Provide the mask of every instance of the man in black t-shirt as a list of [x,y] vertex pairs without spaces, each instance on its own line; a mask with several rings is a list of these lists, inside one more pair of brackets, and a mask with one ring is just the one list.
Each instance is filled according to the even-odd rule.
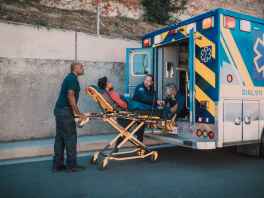
[[[76,159],[77,141],[77,137],[76,124],[74,120],[74,114],[73,109],[77,115],[84,120],[88,119],[84,114],[80,113],[77,106],[77,102],[79,97],[80,87],[78,80],[78,76],[84,74],[84,69],[81,63],[77,62],[71,63],[71,73],[67,75],[62,84],[60,94],[54,110],[54,114],[56,119],[56,134],[54,148],[54,153],[55,155],[53,159],[53,166],[52,171],[55,172],[66,169],[67,172],[80,171],[84,170],[84,167],[77,165]],[[64,160],[64,147],[66,148],[67,156],[66,166],[63,164]]]

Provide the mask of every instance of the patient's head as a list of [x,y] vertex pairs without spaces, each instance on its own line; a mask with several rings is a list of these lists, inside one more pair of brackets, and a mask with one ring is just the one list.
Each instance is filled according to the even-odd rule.
[[104,90],[105,91],[109,91],[113,90],[113,88],[112,84],[108,81],[106,76],[103,77],[99,79],[98,80],[98,87]]

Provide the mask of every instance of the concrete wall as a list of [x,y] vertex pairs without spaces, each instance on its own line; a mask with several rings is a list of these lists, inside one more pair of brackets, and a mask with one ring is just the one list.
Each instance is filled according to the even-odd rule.
[[117,62],[126,62],[126,48],[141,48],[141,45],[137,42],[133,41],[129,41],[122,39],[113,38],[105,37],[99,37],[91,36],[87,34],[83,33],[78,33],[77,36],[77,59],[81,61],[85,60],[86,61],[96,61]]
[[34,26],[11,23],[0,22],[0,41],[1,45],[0,50],[0,57],[19,58],[29,58],[50,59],[75,60],[75,31],[60,31],[56,29],[49,29],[41,27],[39,29]]
[[[79,77],[81,89],[78,105],[80,111],[84,113],[93,112],[100,112],[99,106],[89,95],[85,93],[84,88],[92,84],[97,84],[98,78],[106,75],[112,83],[115,91],[121,94],[125,93],[126,69],[125,62],[125,48],[141,47],[141,42],[101,37],[80,33],[77,34],[77,43],[75,43],[75,32],[52,29],[49,31],[45,28],[39,28],[32,26],[10,23],[0,22],[0,111],[2,116],[0,120],[0,142],[19,140],[34,139],[51,137],[55,137],[55,122],[53,110],[58,97],[62,81],[69,72],[70,63],[74,61],[75,55],[83,63],[85,70],[85,74]],[[82,129],[78,129],[78,135],[84,135],[114,133],[116,130],[106,122],[100,121],[89,121]],[[41,34],[40,41],[37,39]],[[4,50],[7,46],[8,50]]]

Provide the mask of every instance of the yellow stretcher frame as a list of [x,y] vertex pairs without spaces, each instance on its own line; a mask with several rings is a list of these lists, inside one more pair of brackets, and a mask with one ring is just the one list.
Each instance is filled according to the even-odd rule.
[[[102,113],[86,113],[87,119],[86,121],[81,120],[75,113],[75,120],[77,123],[77,127],[82,128],[86,122],[87,122],[91,119],[97,119],[101,118],[106,121],[114,127],[119,133],[102,151],[96,152],[94,156],[90,160],[91,164],[96,164],[99,154],[105,157],[100,166],[100,170],[105,170],[107,166],[109,160],[119,160],[117,161],[135,159],[139,158],[143,158],[151,156],[151,162],[156,162],[158,155],[157,151],[152,151],[149,149],[142,143],[133,136],[137,131],[140,127],[146,123],[153,128],[153,127],[161,129],[167,131],[172,131],[172,125],[171,121],[167,121],[157,116],[143,115],[137,114],[131,111],[121,111],[117,112],[103,97],[95,88],[90,86],[85,88],[86,92],[96,100],[103,111]],[[137,146],[137,149],[131,151],[123,152],[119,152],[115,153],[116,150],[120,148],[128,141]],[[148,153],[141,152],[140,156],[125,157],[121,158],[113,157],[111,156],[132,153],[136,152],[144,149]],[[108,154],[103,152],[108,148],[116,142],[119,137],[124,137],[123,141],[111,152]],[[120,118],[127,119],[131,120],[130,124],[124,128],[118,124],[115,118]],[[131,132],[127,130],[136,122],[140,122],[136,128]]]

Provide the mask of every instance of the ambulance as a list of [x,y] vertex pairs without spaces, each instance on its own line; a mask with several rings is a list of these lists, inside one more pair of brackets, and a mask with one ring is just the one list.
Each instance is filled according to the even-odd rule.
[[142,48],[127,49],[126,96],[132,97],[137,85],[143,82],[146,74],[153,74],[157,100],[164,100],[166,96],[166,85],[173,82],[181,92],[186,94],[184,116],[177,117],[176,122],[177,135],[164,132],[155,128],[150,132],[145,133],[146,138],[195,149],[213,149],[230,146],[237,146],[237,152],[258,156],[264,155],[264,56],[264,19],[254,17],[219,8],[142,36]]

